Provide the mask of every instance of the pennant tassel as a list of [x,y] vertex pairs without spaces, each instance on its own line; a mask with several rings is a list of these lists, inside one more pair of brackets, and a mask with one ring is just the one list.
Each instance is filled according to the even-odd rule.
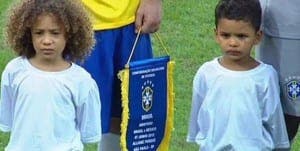
[[165,128],[165,136],[160,145],[158,149],[158,151],[168,151],[169,145],[171,138],[171,134],[174,129],[174,122],[173,124],[174,118],[174,101],[175,97],[173,81],[173,74],[175,63],[174,61],[170,61],[168,62],[167,77],[168,96],[167,101],[168,101],[167,112],[167,120]]
[[118,73],[118,76],[121,81],[121,87],[122,107],[123,109],[122,114],[121,131],[120,143],[121,149],[123,151],[128,151],[127,148],[126,136],[127,132],[127,128],[129,117],[129,97],[129,91],[128,93],[129,87],[129,68],[126,68],[122,70]]

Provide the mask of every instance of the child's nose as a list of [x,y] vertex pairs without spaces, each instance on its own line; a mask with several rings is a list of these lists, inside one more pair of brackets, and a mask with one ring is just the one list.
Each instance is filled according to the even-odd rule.
[[235,38],[233,37],[229,39],[229,45],[233,47],[233,46],[237,46],[238,44],[238,40]]
[[46,45],[48,45],[52,43],[53,41],[51,37],[52,36],[46,35],[45,35],[42,40],[42,43]]

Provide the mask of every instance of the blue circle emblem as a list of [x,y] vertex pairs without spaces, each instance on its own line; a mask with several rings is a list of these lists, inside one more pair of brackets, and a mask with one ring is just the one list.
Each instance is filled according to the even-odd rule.
[[293,80],[288,83],[287,84],[287,93],[290,99],[291,98],[292,100],[296,100],[300,95],[300,85],[299,81]]

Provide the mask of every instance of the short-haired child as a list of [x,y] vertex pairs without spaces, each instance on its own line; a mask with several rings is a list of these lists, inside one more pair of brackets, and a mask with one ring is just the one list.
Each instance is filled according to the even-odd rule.
[[189,130],[187,138],[187,142],[195,142],[200,145],[200,151],[270,151],[276,149],[281,149],[288,148],[289,144],[282,109],[280,102],[278,80],[277,74],[273,67],[255,59],[251,55],[252,47],[260,42],[262,34],[260,30],[261,18],[261,7],[258,0],[220,0],[217,5],[215,11],[215,39],[222,51],[222,56],[216,58],[203,64],[198,70],[194,78],[193,87],[192,106],[189,125]]

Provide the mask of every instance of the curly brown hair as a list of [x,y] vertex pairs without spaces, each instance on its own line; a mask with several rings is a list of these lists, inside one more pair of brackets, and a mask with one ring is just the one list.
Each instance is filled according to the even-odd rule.
[[87,13],[82,4],[80,0],[22,0],[18,3],[12,7],[8,18],[8,22],[6,26],[7,41],[10,47],[20,56],[25,56],[29,59],[35,55],[35,51],[33,46],[31,34],[31,29],[37,18],[40,14],[45,13],[50,13],[56,15],[61,22],[64,26],[66,30],[67,39],[66,46],[63,52],[63,58],[67,60],[74,61],[83,61],[90,53],[95,42],[93,32],[92,25]]

